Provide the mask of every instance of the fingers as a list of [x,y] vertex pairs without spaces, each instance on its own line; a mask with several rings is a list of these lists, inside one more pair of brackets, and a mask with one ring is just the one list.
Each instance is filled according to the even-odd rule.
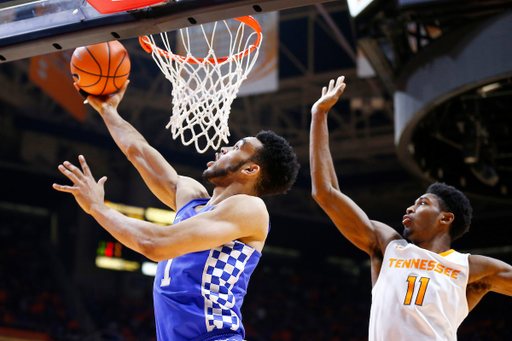
[[79,157],[79,161],[81,165],[83,172],[78,168],[68,161],[64,161],[63,164],[58,166],[58,169],[66,176],[75,184],[83,178],[83,176],[88,176],[92,177],[92,174],[84,158],[81,154]]
[[61,172],[63,174],[67,177],[74,183],[78,182],[79,180],[75,173],[70,169],[71,165],[73,167],[69,162],[65,161],[64,163],[58,166],[58,168]]
[[[83,155],[79,155],[79,160],[82,170],[71,163],[65,160],[60,166],[59,164],[58,169],[71,180],[75,184],[80,181],[84,179],[84,177],[88,177],[93,178],[92,173]],[[102,184],[108,179],[104,176],[98,183],[101,181]]]
[[69,193],[73,193],[74,191],[74,187],[69,186],[61,185],[54,183],[52,187],[57,190],[63,192]]
[[345,77],[343,76],[339,76],[336,82],[336,92],[340,95],[342,94],[346,87],[346,84],[344,83]]
[[119,92],[121,96],[124,96],[124,94],[130,82],[129,78],[128,81],[127,79],[121,88],[120,88]]
[[103,187],[104,187],[105,182],[107,181],[107,177],[105,176],[103,176],[98,182],[99,185]]
[[121,101],[124,96],[125,93],[129,83],[130,83],[130,81],[129,79],[125,81],[125,82],[120,89],[115,92],[116,93],[111,94],[112,96],[115,95],[119,96],[118,102],[119,101]]
[[[88,99],[89,104],[101,115],[104,113],[105,108],[110,108],[117,109],[120,102],[123,98],[127,88],[130,81],[126,80],[125,82],[119,90],[113,93],[107,95],[97,96],[89,96]],[[108,104],[106,106],[103,104]]]
[[341,77],[338,77],[336,85],[336,87],[338,87],[342,86],[343,82],[344,82],[345,78],[344,76],[339,76]]
[[91,176],[92,178],[92,174],[88,165],[86,162],[85,157],[82,155],[79,156],[79,161],[80,163],[85,176]]
[[77,179],[79,179],[83,177],[83,173],[82,172],[79,168],[75,166],[71,163],[67,161],[66,161],[63,163],[66,168],[74,174]]
[[325,87],[323,88],[322,95],[326,95],[327,92],[330,92],[334,90],[336,92],[341,91],[341,92],[345,90],[346,84],[344,83],[345,77],[346,76],[341,76],[337,78],[336,81],[333,79],[330,80],[328,87],[328,89]]
[[73,84],[75,88],[79,93],[85,99],[84,104],[87,104],[88,102],[88,96],[91,95],[79,87],[77,83],[75,81]]

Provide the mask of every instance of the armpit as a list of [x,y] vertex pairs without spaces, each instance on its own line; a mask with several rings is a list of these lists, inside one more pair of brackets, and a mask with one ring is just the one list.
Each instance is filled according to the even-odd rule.
[[487,282],[482,280],[480,281],[472,282],[467,285],[466,295],[468,306],[470,312],[480,301],[485,294],[491,289],[491,285]]
[[376,242],[369,245],[369,250],[371,259],[379,260],[382,261],[383,259],[383,253],[380,245],[378,245],[380,244]]
[[476,294],[480,294],[488,292],[491,288],[491,284],[484,280],[480,280],[480,281],[473,282],[468,284],[467,287],[467,292],[472,292]]

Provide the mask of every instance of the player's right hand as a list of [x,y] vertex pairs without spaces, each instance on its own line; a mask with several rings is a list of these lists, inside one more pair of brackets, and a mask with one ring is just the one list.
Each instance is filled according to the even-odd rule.
[[345,78],[344,76],[337,77],[336,83],[332,78],[328,87],[323,87],[322,91],[322,95],[320,99],[313,105],[312,110],[312,114],[319,113],[327,113],[331,108],[338,100],[340,95],[344,92],[346,85],[344,82]]
[[83,103],[88,103],[97,111],[102,115],[105,111],[112,110],[116,110],[119,104],[123,98],[129,83],[130,83],[130,80],[126,80],[122,87],[117,91],[111,94],[106,95],[98,96],[91,95],[80,89],[76,83],[74,83],[75,88],[83,95],[82,92],[87,94],[86,100],[87,101]]

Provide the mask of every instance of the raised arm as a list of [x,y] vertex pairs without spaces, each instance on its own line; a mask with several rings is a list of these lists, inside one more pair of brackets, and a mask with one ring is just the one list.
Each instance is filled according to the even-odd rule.
[[489,257],[477,255],[469,255],[469,264],[470,272],[468,281],[467,294],[468,305],[470,310],[473,309],[483,296],[490,291],[510,296],[512,296],[512,266],[499,260]]
[[96,183],[84,158],[80,156],[79,160],[83,171],[68,162],[59,166],[59,170],[73,182],[73,186],[53,185],[56,190],[73,194],[75,198],[84,211],[92,216],[115,238],[124,245],[138,252],[155,261],[159,261],[174,258],[188,253],[206,250],[222,245],[233,240],[240,240],[261,252],[268,230],[268,224],[269,218],[265,205],[262,200],[256,197],[241,195],[231,197],[223,201],[212,210],[198,215],[171,226],[161,226],[148,222],[127,217],[104,204],[104,190],[105,176]]
[[348,197],[340,191],[329,146],[329,135],[327,121],[327,113],[338,100],[345,88],[344,77],[339,77],[336,82],[331,80],[328,87],[323,87],[322,96],[312,107],[312,120],[310,134],[310,162],[312,182],[312,195],[315,200],[329,216],[343,235],[356,246],[372,256],[376,254],[383,254],[387,245],[391,240],[401,238],[395,230],[385,224],[371,221],[363,210]]
[[175,210],[180,207],[193,198],[202,197],[209,197],[207,191],[199,182],[187,177],[179,176],[175,170],[155,148],[151,147],[142,135],[130,124],[121,117],[118,113],[117,108],[124,95],[129,82],[128,80],[118,92],[109,96],[88,96],[87,99],[90,104],[102,117],[111,135],[118,146],[136,168],[149,188],[162,202]]

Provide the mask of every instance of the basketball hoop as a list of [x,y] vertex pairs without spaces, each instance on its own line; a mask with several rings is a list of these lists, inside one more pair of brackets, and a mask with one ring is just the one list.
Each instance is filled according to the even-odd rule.
[[[236,96],[241,85],[253,67],[258,56],[262,35],[261,28],[257,21],[251,16],[235,18],[238,23],[235,34],[233,26],[224,21],[222,25],[213,24],[200,26],[203,38],[202,47],[207,49],[205,58],[194,57],[192,53],[198,53],[192,50],[189,28],[180,29],[180,36],[184,51],[184,56],[173,52],[166,32],[159,34],[165,49],[158,47],[152,35],[139,37],[139,42],[145,51],[152,54],[153,58],[165,76],[173,84],[172,95],[172,116],[166,128],[171,128],[173,140],[180,136],[183,144],[187,145],[194,143],[198,152],[203,153],[210,147],[217,150],[223,140],[227,144],[229,134],[228,121],[231,105]],[[217,57],[213,46],[222,45],[215,41],[215,36],[217,31],[226,31],[229,36],[229,46],[224,57]],[[245,26],[251,27],[254,32],[245,32]],[[221,43],[227,44],[225,40]]]

